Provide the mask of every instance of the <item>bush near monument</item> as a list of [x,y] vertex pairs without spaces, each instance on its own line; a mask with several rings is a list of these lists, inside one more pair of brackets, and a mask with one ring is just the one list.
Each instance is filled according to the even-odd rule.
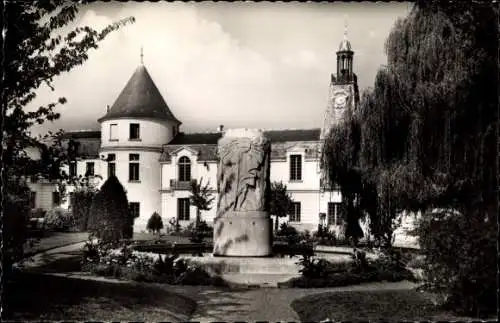
[[163,222],[161,216],[156,212],[154,212],[149,219],[147,223],[147,230],[153,233],[159,233],[162,228],[163,230]]
[[133,232],[133,224],[134,220],[129,209],[127,197],[124,189],[116,176],[112,176],[108,178],[94,198],[90,210],[90,214],[88,226],[89,231],[99,239],[106,242],[115,242],[124,239],[128,239],[132,238]]

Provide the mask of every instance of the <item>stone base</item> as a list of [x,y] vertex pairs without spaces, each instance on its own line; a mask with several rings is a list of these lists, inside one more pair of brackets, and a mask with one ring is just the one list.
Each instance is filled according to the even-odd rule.
[[272,221],[269,217],[267,212],[262,212],[254,211],[252,212],[232,212],[226,213],[226,216],[216,219],[214,223],[214,256],[260,257],[272,256]]

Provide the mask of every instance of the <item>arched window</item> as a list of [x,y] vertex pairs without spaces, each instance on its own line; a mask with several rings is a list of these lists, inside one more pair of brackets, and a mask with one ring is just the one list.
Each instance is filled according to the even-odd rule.
[[191,179],[191,163],[189,158],[185,156],[184,156],[179,159],[178,165],[179,171],[178,178],[179,176],[179,181],[190,181]]

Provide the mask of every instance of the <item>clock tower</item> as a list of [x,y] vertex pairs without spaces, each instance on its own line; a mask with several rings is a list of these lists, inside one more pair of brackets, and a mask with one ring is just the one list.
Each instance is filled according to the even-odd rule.
[[329,90],[328,104],[326,109],[323,127],[321,131],[321,140],[325,139],[331,128],[339,124],[345,119],[348,114],[352,113],[358,108],[359,102],[359,92],[357,82],[357,77],[353,70],[353,59],[354,53],[347,37],[347,25],[344,32],[344,37],[339,46],[337,53],[336,75],[331,74]]
[[359,105],[359,92],[357,82],[357,77],[353,70],[353,59],[354,53],[347,37],[347,26],[346,24],[343,38],[336,53],[337,60],[336,69],[336,75],[331,74],[329,90],[328,102],[325,113],[323,126],[320,135],[320,154],[323,161],[320,166],[320,171],[321,175],[320,186],[320,190],[331,190],[332,186],[329,182],[327,175],[328,171],[326,168],[324,151],[325,141],[327,139],[331,129],[339,125],[343,122],[356,111]]

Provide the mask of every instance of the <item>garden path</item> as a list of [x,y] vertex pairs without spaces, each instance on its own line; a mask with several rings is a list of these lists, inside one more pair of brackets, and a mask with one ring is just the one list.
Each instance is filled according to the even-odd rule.
[[[293,300],[309,295],[329,292],[352,291],[393,290],[411,289],[417,286],[413,283],[405,281],[393,283],[372,283],[360,285],[342,287],[309,289],[269,288],[265,287],[253,289],[243,288],[220,288],[209,286],[177,286],[157,284],[153,284],[167,290],[190,298],[196,301],[197,308],[190,320],[201,322],[228,321],[300,321],[298,315],[290,306]],[[57,248],[34,255],[33,261],[25,263],[25,267],[42,267],[48,262],[66,257],[82,248],[83,242]],[[75,279],[105,280],[109,282],[123,283],[123,281],[112,279],[81,275],[74,273],[55,273],[51,275],[64,276]],[[253,280],[251,276],[247,279]]]

